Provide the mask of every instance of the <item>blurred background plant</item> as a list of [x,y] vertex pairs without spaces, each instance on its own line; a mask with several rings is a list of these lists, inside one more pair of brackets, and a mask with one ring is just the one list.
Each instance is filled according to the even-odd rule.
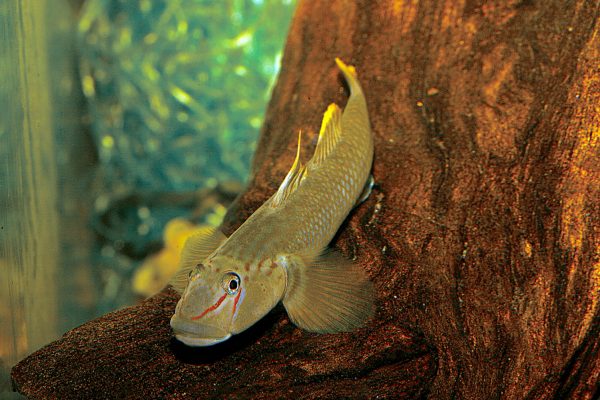
[[34,2],[0,1],[0,69],[5,77],[0,85],[0,102],[7,117],[0,119],[0,156],[6,167],[0,170],[1,239],[0,244],[0,267],[7,272],[1,286],[0,361],[8,365],[64,331],[111,310],[132,303],[162,287],[177,264],[179,248],[190,233],[219,224],[228,206],[245,184],[263,115],[279,68],[285,37],[296,2],[291,0],[41,0]]
[[169,191],[195,190],[202,187],[214,187],[218,181],[245,181],[265,108],[279,67],[283,43],[293,7],[290,1],[274,0],[90,0],[84,6],[79,24],[82,87],[88,100],[94,141],[98,149],[107,188],[112,192],[127,191],[131,188]]

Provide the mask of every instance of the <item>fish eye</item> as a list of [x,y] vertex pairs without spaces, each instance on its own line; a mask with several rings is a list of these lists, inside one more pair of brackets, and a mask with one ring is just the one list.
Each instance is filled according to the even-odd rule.
[[235,273],[231,272],[225,274],[222,281],[224,290],[230,295],[233,295],[237,293],[240,287],[241,280],[239,276]]

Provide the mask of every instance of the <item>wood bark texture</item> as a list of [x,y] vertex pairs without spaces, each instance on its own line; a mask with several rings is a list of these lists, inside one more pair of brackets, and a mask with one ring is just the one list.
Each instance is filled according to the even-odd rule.
[[294,159],[298,129],[304,132],[303,154],[308,158],[314,149],[322,115],[330,101],[343,106],[348,94],[333,58],[337,56],[356,67],[367,98],[375,142],[373,173],[376,185],[370,197],[352,212],[331,245],[363,265],[376,286],[378,312],[365,329],[334,336],[305,333],[290,324],[281,306],[247,332],[213,348],[190,350],[172,340],[168,322],[178,297],[170,288],[140,305],[89,322],[21,362],[12,370],[16,388],[32,398],[107,398],[338,398],[591,399],[600,397],[600,73],[599,1],[566,1],[426,1],[312,0],[299,3],[289,35],[280,75],[266,117],[253,166],[251,183],[229,212],[223,231],[229,234],[276,190]]

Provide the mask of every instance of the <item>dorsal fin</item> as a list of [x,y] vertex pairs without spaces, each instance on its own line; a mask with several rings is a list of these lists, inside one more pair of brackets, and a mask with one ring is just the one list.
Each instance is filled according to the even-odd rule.
[[342,113],[340,109],[336,104],[331,103],[324,114],[318,140],[313,159],[315,163],[319,163],[326,159],[338,141],[341,135],[341,115]]
[[206,227],[188,238],[186,241],[180,256],[180,266],[178,270],[169,282],[174,289],[181,293],[183,292],[188,283],[189,278],[189,274],[197,265],[201,263],[226,240],[225,235],[217,229],[210,227]]
[[279,188],[272,198],[271,203],[272,208],[280,205],[288,198],[290,194],[294,192],[306,175],[306,167],[300,162],[301,139],[301,130],[298,135],[298,146],[295,160],[290,170]]

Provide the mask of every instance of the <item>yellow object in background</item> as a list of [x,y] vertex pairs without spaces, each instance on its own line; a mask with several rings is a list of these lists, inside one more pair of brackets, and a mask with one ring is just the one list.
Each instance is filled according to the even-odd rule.
[[137,294],[145,296],[150,296],[161,290],[168,282],[178,269],[179,265],[181,251],[186,240],[192,235],[199,233],[206,232],[214,228],[210,225],[195,225],[188,221],[182,218],[176,218],[168,222],[163,233],[164,248],[161,251],[146,258],[142,265],[135,272],[132,281],[133,291]]

